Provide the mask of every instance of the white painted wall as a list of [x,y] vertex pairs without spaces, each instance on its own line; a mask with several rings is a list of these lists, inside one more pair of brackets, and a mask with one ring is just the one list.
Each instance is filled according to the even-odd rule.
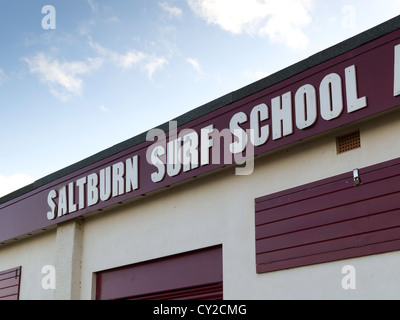
[[50,265],[54,265],[55,261],[56,248],[55,243],[56,235],[56,231],[54,230],[43,234],[34,236],[14,243],[0,247],[0,269],[2,271],[22,266],[21,276],[20,297],[21,300],[51,300],[54,296],[54,290],[44,290],[42,287],[42,280],[45,275],[41,273],[43,266]]

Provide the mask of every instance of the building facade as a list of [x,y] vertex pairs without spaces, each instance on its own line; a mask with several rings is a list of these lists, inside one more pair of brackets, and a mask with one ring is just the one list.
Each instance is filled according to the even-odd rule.
[[0,199],[0,298],[5,299],[224,299],[228,300],[271,299],[400,299],[400,207],[398,199],[400,186],[400,18],[395,18],[288,68],[194,110],[170,122],[55,173]]

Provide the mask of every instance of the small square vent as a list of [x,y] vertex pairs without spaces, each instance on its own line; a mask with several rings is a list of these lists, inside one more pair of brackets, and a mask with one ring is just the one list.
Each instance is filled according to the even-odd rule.
[[357,131],[337,138],[337,153],[339,154],[347,152],[361,147],[360,131]]

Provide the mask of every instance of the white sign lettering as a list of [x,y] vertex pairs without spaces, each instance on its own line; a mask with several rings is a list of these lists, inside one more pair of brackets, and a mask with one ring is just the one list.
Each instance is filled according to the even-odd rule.
[[396,45],[398,46],[395,46],[395,57],[394,76],[394,95],[395,97],[400,95],[400,45]]
[[[344,86],[341,76],[334,72],[323,77],[318,88],[311,84],[302,84],[295,92],[289,91],[262,103],[257,103],[253,108],[233,114],[226,122],[226,129],[218,130],[215,124],[208,124],[197,131],[185,128],[178,133],[176,122],[170,122],[169,135],[160,129],[149,130],[145,140],[155,142],[146,151],[147,166],[152,166],[148,178],[151,183],[161,183],[168,177],[174,177],[211,164],[228,165],[235,163],[241,165],[246,163],[245,167],[236,171],[236,175],[250,175],[254,168],[254,148],[267,144],[270,139],[277,141],[293,134],[297,130],[307,130],[317,123],[319,116],[324,121],[332,121],[340,117],[345,111],[352,113],[367,107],[367,97],[359,97],[356,66],[352,65],[344,70]],[[91,173],[49,192],[47,199],[50,210],[46,217],[51,220],[88,208],[139,189],[139,154],[122,161]],[[396,46],[396,62],[395,87],[398,86],[400,96],[400,48]]]
[[[46,217],[50,220],[70,214],[77,211],[77,207],[80,210],[96,205],[101,201],[106,201],[110,199],[111,195],[114,197],[139,189],[138,168],[138,155],[126,160],[126,162],[120,162],[101,170],[99,174],[93,173],[68,184],[68,189],[66,185],[59,187],[58,191],[54,190],[50,191],[47,198],[50,209]],[[58,202],[55,201],[58,197]]]

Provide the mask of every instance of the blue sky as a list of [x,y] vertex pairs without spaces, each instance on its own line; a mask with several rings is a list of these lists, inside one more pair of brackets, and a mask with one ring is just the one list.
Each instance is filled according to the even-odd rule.
[[[183,0],[46,0],[2,0],[0,4],[0,122],[1,149],[0,154],[0,196],[5,194],[125,140],[147,131],[184,113],[286,67],[324,49],[400,14],[400,0]],[[55,21],[55,29],[43,29],[42,19],[47,23]],[[54,6],[55,16],[41,9],[47,5]]]

